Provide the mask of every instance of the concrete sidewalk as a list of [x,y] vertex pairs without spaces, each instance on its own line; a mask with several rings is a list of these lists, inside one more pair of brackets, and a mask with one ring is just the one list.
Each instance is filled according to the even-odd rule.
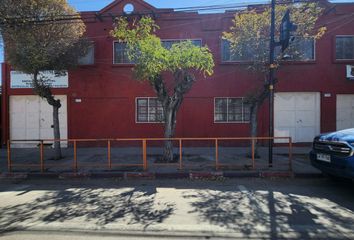
[[[147,171],[143,170],[142,149],[137,147],[111,148],[111,155],[112,169],[108,168],[108,157],[107,148],[95,148],[78,148],[77,153],[78,171],[74,172],[74,154],[72,148],[63,148],[63,159],[58,161],[53,160],[53,149],[49,148],[44,149],[44,168],[46,176],[65,178],[74,176],[93,177],[145,178],[147,179],[164,178],[192,178],[247,177],[287,177],[291,176],[300,177],[304,177],[321,176],[321,172],[311,166],[308,154],[311,150],[310,147],[296,147],[292,148],[292,169],[290,169],[289,160],[289,149],[286,147],[275,147],[273,153],[273,167],[268,167],[268,148],[264,147],[259,147],[259,152],[260,158],[255,159],[255,168],[252,170],[252,159],[247,156],[248,148],[242,147],[219,147],[218,151],[220,168],[215,169],[215,148],[211,147],[187,147],[183,148],[182,159],[182,169],[179,169],[179,162],[166,164],[161,164],[156,161],[161,157],[162,148],[154,147],[147,148]],[[19,148],[11,150],[12,167],[12,171],[23,176],[39,176],[40,170],[40,154],[38,148]],[[3,176],[13,176],[8,171],[6,149],[1,149],[0,170]],[[21,164],[32,165],[30,166],[21,166]],[[130,164],[130,166],[121,166],[125,164]],[[176,154],[179,149],[175,149]],[[178,161],[180,156],[176,156]]]

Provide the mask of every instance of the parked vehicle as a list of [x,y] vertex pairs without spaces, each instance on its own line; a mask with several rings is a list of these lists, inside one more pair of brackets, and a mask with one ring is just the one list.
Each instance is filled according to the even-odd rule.
[[312,151],[310,153],[311,164],[315,167],[322,171],[324,174],[336,177],[347,178],[354,180],[354,128],[350,129],[347,129],[335,132],[322,134],[314,138]]

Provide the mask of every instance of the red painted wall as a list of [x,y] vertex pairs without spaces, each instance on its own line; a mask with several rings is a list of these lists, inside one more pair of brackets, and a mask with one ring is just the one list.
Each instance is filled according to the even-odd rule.
[[[87,35],[95,40],[96,52],[96,64],[92,67],[84,67],[72,72],[70,76],[70,93],[72,98],[76,97],[82,99],[82,103],[75,103],[73,98],[69,114],[71,130],[69,135],[71,138],[84,137],[163,137],[163,125],[155,123],[135,123],[135,105],[136,97],[154,97],[155,95],[152,89],[148,84],[138,82],[132,78],[131,66],[112,65],[112,52],[114,39],[108,36],[113,23],[110,19],[104,19],[104,22],[99,22],[88,24]],[[181,13],[175,14],[162,11],[156,14],[156,21],[160,28],[157,35],[163,39],[201,39],[203,45],[207,45],[213,51],[216,66],[214,75],[205,79],[200,76],[190,92],[186,96],[178,114],[176,135],[186,137],[237,136],[249,136],[249,123],[232,123],[226,124],[214,123],[214,97],[243,97],[246,91],[252,89],[252,81],[256,81],[256,77],[236,65],[221,64],[221,37],[222,31],[226,30],[231,22],[232,14],[226,15],[222,14],[200,15],[193,13]],[[112,13],[120,13],[124,3],[107,10]],[[147,11],[146,9],[137,7],[138,11]]]
[[[151,123],[135,123],[135,105],[136,97],[155,97],[153,90],[147,83],[138,82],[132,78],[131,65],[113,65],[113,38],[109,36],[113,23],[111,18],[96,19],[93,12],[83,12],[84,17],[92,16],[92,21],[87,21],[87,36],[95,43],[95,64],[91,66],[83,66],[69,72],[69,89],[55,89],[54,94],[66,94],[68,98],[68,138],[152,137],[163,137],[163,124]],[[186,96],[178,115],[176,137],[222,137],[249,136],[249,123],[214,123],[214,97],[243,97],[255,86],[261,84],[261,78],[246,70],[242,64],[221,63],[221,36],[223,31],[227,31],[231,23],[233,13],[200,15],[193,13],[173,13],[166,10],[158,10],[137,1],[134,9],[139,12],[155,11],[156,23],[161,27],[157,34],[163,39],[202,39],[202,43],[210,48],[214,55],[215,64],[214,75],[205,79],[200,76],[190,92]],[[354,93],[354,81],[348,81],[345,77],[345,62],[335,62],[334,57],[334,40],[336,35],[354,35],[353,19],[343,18],[343,14],[354,13],[354,4],[337,5],[321,19],[321,24],[328,26],[328,33],[320,40],[316,42],[315,61],[308,63],[285,63],[277,72],[278,84],[275,91],[282,92],[321,92],[321,132],[336,130],[336,94]],[[268,136],[268,109],[266,101],[260,111],[259,128],[259,136]],[[124,2],[113,4],[101,11],[104,16],[110,13],[114,15],[121,14]],[[32,90],[12,90],[5,87],[7,95],[32,94]],[[332,93],[330,98],[323,97],[323,93]],[[10,74],[4,74],[8,83]],[[8,139],[8,131],[3,136]],[[75,99],[81,99],[80,103],[75,102]],[[5,72],[10,70],[5,67]],[[3,106],[7,101],[3,101]]]

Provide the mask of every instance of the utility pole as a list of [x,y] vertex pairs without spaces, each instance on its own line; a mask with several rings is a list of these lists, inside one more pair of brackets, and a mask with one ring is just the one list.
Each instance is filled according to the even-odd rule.
[[269,151],[268,166],[271,167],[273,166],[273,148],[274,126],[274,76],[275,66],[274,61],[275,39],[275,0],[272,0],[271,5],[271,17],[270,38],[270,51],[269,72],[269,138],[270,136],[269,143]]
[[270,39],[270,43],[269,78],[269,138],[270,136],[269,143],[269,151],[268,166],[271,167],[273,166],[273,148],[274,126],[274,78],[276,66],[274,63],[275,47],[281,46],[281,51],[283,52],[287,49],[289,45],[295,38],[290,33],[296,31],[297,26],[290,21],[290,10],[287,10],[282,20],[280,27],[280,41],[275,42],[275,1],[277,0],[272,0],[271,5],[271,18]]

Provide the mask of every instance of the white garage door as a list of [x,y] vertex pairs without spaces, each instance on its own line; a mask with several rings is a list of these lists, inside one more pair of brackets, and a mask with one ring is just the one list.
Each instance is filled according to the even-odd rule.
[[[52,126],[53,122],[53,113],[52,106],[38,96],[30,95],[23,96],[10,96],[10,140],[27,140],[50,139],[54,139]],[[59,110],[60,131],[62,140],[67,138],[67,97],[64,95],[54,96],[61,100],[62,107]],[[27,144],[17,144],[18,147],[31,147],[36,146],[33,144],[32,146]]]
[[337,111],[336,118],[336,122],[337,130],[340,130],[348,128],[354,128],[354,94],[338,94],[337,97],[336,107]]
[[[278,137],[288,136],[292,137],[293,142],[312,142],[315,136],[320,133],[320,93],[291,92],[293,93],[276,93],[274,107],[275,114],[274,123],[274,135]],[[285,142],[279,140],[275,142]]]

